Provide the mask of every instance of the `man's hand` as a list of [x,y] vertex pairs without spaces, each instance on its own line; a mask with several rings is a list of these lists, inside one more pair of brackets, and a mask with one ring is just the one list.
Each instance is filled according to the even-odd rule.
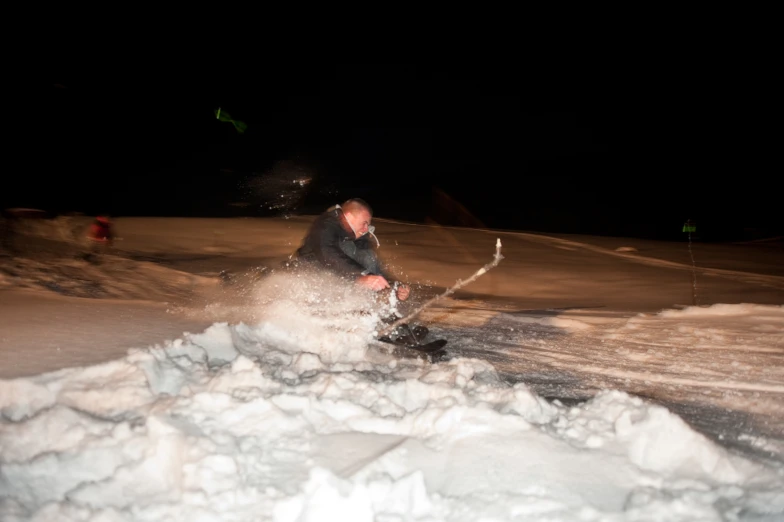
[[408,298],[410,294],[410,290],[408,286],[403,284],[399,284],[396,291],[397,297],[400,301],[404,301]]
[[370,289],[374,291],[378,291],[391,287],[387,281],[383,276],[375,275],[366,275],[358,278],[356,282],[358,285],[363,286]]

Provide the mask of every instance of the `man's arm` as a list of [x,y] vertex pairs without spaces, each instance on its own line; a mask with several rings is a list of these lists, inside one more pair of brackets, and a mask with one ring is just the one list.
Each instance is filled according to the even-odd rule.
[[[367,235],[365,235],[355,241],[356,246],[364,267],[368,271],[372,274],[377,274],[386,280],[388,285],[392,285],[397,280],[387,269]],[[398,299],[404,301],[409,297],[410,291],[409,287],[402,282],[398,282],[397,293]],[[386,288],[389,286],[384,286],[381,288]]]
[[329,269],[339,274],[356,278],[360,277],[364,268],[357,262],[350,257],[340,248],[339,243],[342,240],[344,233],[339,222],[324,221],[316,232],[317,236],[314,246],[314,253],[319,262]]
[[367,273],[383,276],[386,280],[392,280],[391,274],[386,269],[383,262],[377,254],[374,246],[369,239],[369,235],[365,234],[353,242],[356,249],[356,261],[362,265]]

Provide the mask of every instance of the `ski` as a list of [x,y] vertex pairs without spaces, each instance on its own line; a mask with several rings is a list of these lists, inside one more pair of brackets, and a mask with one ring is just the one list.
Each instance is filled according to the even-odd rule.
[[425,343],[425,339],[429,333],[428,328],[420,325],[412,326],[405,324],[401,324],[395,330],[393,336],[388,335],[384,335],[378,338],[381,343],[392,345],[392,348],[387,352],[399,357],[415,357],[424,359],[433,362],[443,359],[448,355],[444,347],[447,343],[447,339],[437,339]]
[[[424,345],[412,346],[393,342],[395,341],[379,339],[380,342],[378,346],[381,352],[400,358],[418,358],[432,363],[448,359],[449,355],[443,347],[447,341],[442,339]],[[385,345],[390,348],[382,348],[381,345]],[[427,351],[422,350],[423,347]]]
[[433,353],[441,350],[446,345],[448,341],[444,339],[439,339],[422,344],[415,344],[409,343],[399,340],[394,340],[386,336],[378,338],[379,341],[401,347],[425,353]]
[[420,344],[411,346],[408,346],[409,348],[426,353],[433,353],[441,351],[447,343],[447,339],[438,339],[424,344]]

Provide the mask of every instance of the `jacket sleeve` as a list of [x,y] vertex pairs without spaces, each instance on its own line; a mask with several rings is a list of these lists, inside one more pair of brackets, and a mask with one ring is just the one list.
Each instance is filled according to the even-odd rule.
[[381,275],[391,283],[395,281],[394,275],[390,274],[382,260],[378,255],[374,246],[371,242],[367,233],[354,241],[357,251],[361,258],[361,263],[365,269],[369,270],[374,275]]
[[339,243],[343,238],[344,233],[339,222],[325,220],[320,223],[319,229],[315,231],[317,240],[313,246],[314,253],[318,261],[337,274],[354,278],[360,277],[364,267],[350,257],[340,248]]

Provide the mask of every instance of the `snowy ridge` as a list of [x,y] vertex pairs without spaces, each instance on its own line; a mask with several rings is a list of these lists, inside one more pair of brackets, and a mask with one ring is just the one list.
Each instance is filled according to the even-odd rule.
[[[695,432],[669,411],[618,391],[601,393],[581,406],[566,407],[544,401],[523,384],[506,385],[489,364],[470,358],[434,365],[390,360],[372,363],[335,346],[332,354],[278,347],[267,326],[215,325],[207,331],[157,348],[136,350],[124,359],[94,367],[87,371],[67,370],[28,380],[0,381],[0,412],[14,423],[1,431],[0,514],[8,521],[57,516],[72,520],[115,519],[142,520],[223,517],[246,519],[265,512],[270,520],[324,519],[325,510],[342,510],[350,520],[369,520],[376,517],[403,517],[457,520],[487,516],[510,519],[525,515],[527,520],[638,520],[653,513],[668,513],[669,520],[693,520],[694,512],[714,520],[742,510],[751,513],[784,513],[783,476],[731,454]],[[69,428],[54,447],[44,442],[40,434],[65,425]],[[478,482],[461,469],[495,470]],[[350,442],[354,453],[334,452]]]

